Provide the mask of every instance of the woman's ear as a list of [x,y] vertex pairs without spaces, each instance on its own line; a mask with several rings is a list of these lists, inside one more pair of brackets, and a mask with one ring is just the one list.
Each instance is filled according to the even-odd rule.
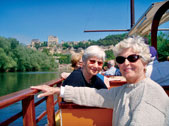
[[147,67],[147,63],[143,61],[142,62],[144,67]]
[[142,61],[144,67],[144,71],[146,74],[147,65],[148,64]]

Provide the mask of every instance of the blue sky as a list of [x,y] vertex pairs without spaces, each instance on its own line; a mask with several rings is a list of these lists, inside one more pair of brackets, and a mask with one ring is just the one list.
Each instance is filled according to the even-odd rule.
[[[97,32],[99,33],[83,33],[84,30],[121,29],[130,29],[130,0],[0,0],[0,36],[17,38],[16,39],[25,44],[30,44],[32,39],[40,39],[40,41],[47,41],[49,35],[53,35],[59,37],[59,42],[64,41],[79,41],[91,39],[92,40],[97,40],[111,34],[118,34],[120,33],[109,32],[103,33]],[[140,17],[153,2],[159,2],[159,0],[135,0],[135,22]]]

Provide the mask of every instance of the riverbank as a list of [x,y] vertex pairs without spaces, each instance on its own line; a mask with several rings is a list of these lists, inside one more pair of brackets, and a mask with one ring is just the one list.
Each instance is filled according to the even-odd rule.
[[68,70],[72,70],[71,64],[59,64],[58,69],[61,70],[65,69]]
[[63,72],[69,72],[73,71],[67,66],[65,65],[61,67],[56,71],[46,71],[30,72],[12,72],[0,73],[0,90],[1,88],[0,96],[6,95],[10,93],[11,93],[28,88],[33,85],[38,85],[48,81],[53,80],[59,78],[60,78],[60,74]]

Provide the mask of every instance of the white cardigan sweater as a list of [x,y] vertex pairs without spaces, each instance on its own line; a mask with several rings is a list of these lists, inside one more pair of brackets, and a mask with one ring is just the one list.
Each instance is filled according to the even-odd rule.
[[105,89],[97,90],[93,88],[83,87],[76,87],[66,86],[64,90],[64,94],[63,96],[65,101],[71,101],[75,103],[80,105],[93,106],[108,108],[112,108],[114,110],[113,113],[113,126],[169,126],[169,98],[161,86],[149,78],[147,78],[136,84],[126,84],[120,87],[115,88],[111,88],[110,90]]

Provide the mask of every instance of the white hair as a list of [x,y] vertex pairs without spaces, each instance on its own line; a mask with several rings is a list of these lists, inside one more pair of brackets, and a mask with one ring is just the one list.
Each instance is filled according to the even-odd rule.
[[113,50],[115,57],[119,56],[122,52],[123,50],[128,48],[132,48],[134,52],[141,56],[143,61],[146,63],[149,63],[151,60],[151,56],[150,52],[149,47],[146,43],[145,45],[145,41],[143,37],[137,36],[131,36],[133,37],[129,37],[121,41],[117,44],[115,46]]
[[88,58],[92,57],[96,57],[103,60],[104,61],[105,61],[105,57],[106,55],[103,49],[96,45],[91,45],[93,46],[89,46],[89,47],[85,49],[82,59],[83,61],[87,61]]

